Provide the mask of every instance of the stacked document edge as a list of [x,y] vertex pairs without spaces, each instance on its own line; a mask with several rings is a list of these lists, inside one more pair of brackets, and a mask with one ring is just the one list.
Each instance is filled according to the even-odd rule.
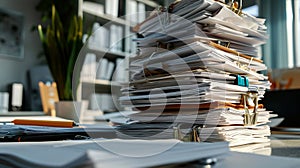
[[267,77],[259,72],[268,69],[258,54],[259,48],[268,38],[264,19],[260,19],[241,12],[234,12],[233,7],[213,0],[183,0],[170,5],[169,10],[157,10],[152,12],[149,18],[134,28],[141,37],[136,40],[139,53],[130,60],[130,82],[122,88],[123,96],[119,99],[123,105],[139,112],[128,116],[131,120],[130,124],[121,126],[119,136],[125,138],[139,138],[152,139],[181,137],[176,136],[176,129],[181,125],[180,131],[184,133],[191,133],[196,127],[197,137],[192,140],[209,142],[222,141],[228,141],[231,147],[239,148],[243,150],[248,149],[245,145],[254,144],[253,150],[269,145],[270,128],[266,125],[271,117],[277,116],[266,109],[259,102],[263,97],[265,90],[271,88]]

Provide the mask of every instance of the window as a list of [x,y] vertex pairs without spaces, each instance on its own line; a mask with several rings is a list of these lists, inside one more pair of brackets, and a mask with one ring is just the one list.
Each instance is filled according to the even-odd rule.
[[256,17],[258,17],[259,13],[259,8],[257,4],[256,5],[250,6],[243,9],[244,12]]
[[286,0],[286,15],[287,39],[287,55],[288,59],[287,63],[288,63],[287,67],[289,68],[293,68],[295,64],[298,64],[294,61],[296,61],[296,59],[294,59],[294,56],[297,52],[294,53],[294,40],[293,25],[292,27],[293,23],[294,17],[293,13],[292,0]]
[[[290,31],[292,32],[290,33],[293,39],[294,43],[294,51],[293,49],[295,56],[295,65],[296,67],[300,67],[300,22],[300,1],[298,0],[287,0],[290,2],[286,2],[292,5],[290,6],[293,7],[289,10],[294,12],[291,14],[293,15],[294,31]],[[294,10],[291,10],[292,9]]]

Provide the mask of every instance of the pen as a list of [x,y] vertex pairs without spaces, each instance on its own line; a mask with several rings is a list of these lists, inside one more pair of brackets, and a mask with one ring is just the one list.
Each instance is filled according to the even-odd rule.
[[44,126],[61,127],[69,127],[69,128],[74,126],[77,125],[73,122],[75,121],[59,121],[55,120],[57,121],[51,120],[42,120],[26,119],[16,119],[12,121],[15,125],[27,125]]

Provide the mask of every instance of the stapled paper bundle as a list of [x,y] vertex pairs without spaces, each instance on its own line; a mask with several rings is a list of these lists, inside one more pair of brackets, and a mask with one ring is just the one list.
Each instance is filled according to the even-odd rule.
[[183,140],[201,141],[229,141],[231,147],[240,147],[247,144],[269,143],[270,128],[266,125],[271,117],[276,116],[266,109],[259,102],[270,85],[267,77],[260,72],[268,69],[261,59],[259,48],[268,38],[264,19],[259,19],[242,12],[242,4],[235,2],[228,4],[211,0],[181,0],[173,3],[166,9],[162,8],[153,11],[147,19],[134,28],[141,37],[136,39],[138,47],[138,54],[130,60],[130,83],[122,88],[123,96],[119,99],[123,105],[130,107],[139,112],[128,116],[132,120],[131,124],[120,127],[119,136],[129,138],[175,138]]

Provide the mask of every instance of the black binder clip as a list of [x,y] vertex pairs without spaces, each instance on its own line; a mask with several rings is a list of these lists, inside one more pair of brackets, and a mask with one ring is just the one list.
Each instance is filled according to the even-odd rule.
[[176,125],[178,126],[173,127],[174,134],[174,138],[185,142],[200,142],[199,129],[202,128],[198,125],[194,125],[189,131],[190,132],[184,133],[182,132],[181,128],[181,124]]
[[236,77],[235,81],[234,79],[234,84],[239,86],[248,87],[249,87],[249,81],[247,77],[234,74],[229,75],[232,76]]

